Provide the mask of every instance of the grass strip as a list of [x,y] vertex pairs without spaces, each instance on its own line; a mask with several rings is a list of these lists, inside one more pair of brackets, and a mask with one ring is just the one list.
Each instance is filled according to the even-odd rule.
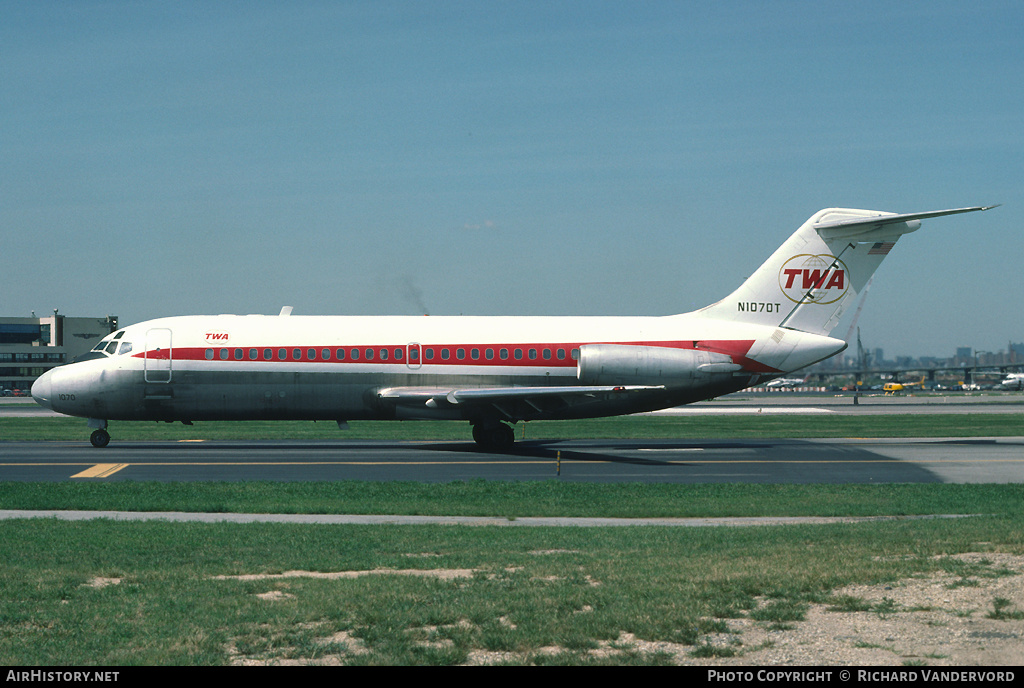
[[175,511],[226,513],[378,514],[522,517],[533,516],[617,517],[622,518],[679,517],[824,516],[889,516],[935,514],[1015,514],[1024,502],[1024,484],[891,484],[877,485],[703,484],[581,483],[552,481],[508,482],[475,480],[442,484],[407,482],[218,482],[0,483],[0,508],[35,510],[69,509],[84,510]]

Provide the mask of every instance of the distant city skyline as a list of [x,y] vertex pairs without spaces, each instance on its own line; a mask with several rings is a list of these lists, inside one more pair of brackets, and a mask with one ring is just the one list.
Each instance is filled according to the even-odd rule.
[[[958,367],[971,366],[1024,366],[1024,343],[1009,342],[1006,348],[998,350],[979,350],[968,347],[956,347],[955,351],[948,355],[922,355],[911,352],[886,355],[883,347],[864,347],[868,368],[874,368],[890,366],[902,367],[919,365],[924,366],[954,366]],[[858,353],[855,344],[844,352],[819,364],[823,368],[835,368],[858,367]]]

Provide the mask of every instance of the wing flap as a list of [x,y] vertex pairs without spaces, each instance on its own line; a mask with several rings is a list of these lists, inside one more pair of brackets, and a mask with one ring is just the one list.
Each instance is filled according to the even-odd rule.
[[434,409],[442,404],[457,405],[478,403],[489,404],[498,404],[503,402],[550,398],[575,399],[605,395],[629,394],[644,391],[664,390],[664,386],[635,385],[607,385],[601,386],[504,387],[474,388],[396,387],[380,389],[377,393],[379,398],[405,405],[425,405]]

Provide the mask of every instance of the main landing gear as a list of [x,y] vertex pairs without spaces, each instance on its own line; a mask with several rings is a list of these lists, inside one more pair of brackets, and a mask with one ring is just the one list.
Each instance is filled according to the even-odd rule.
[[508,450],[514,445],[514,432],[511,426],[497,421],[491,422],[479,422],[473,424],[472,432],[474,441],[482,448],[493,450]]

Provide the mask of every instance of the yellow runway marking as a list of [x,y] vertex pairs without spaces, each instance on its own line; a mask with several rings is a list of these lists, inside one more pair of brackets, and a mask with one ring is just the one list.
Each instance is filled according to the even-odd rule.
[[[495,465],[499,464],[516,465],[551,465],[553,460],[444,461],[381,461],[377,460],[327,461],[237,461],[163,462],[140,461],[132,465],[139,467],[211,467],[234,466],[242,467],[315,466],[408,466]],[[878,459],[846,459],[835,461],[805,460],[764,460],[758,459],[720,460],[697,459],[681,461],[663,461],[664,464],[696,465],[781,464],[832,465],[843,464],[872,464],[895,463],[920,464],[965,463],[1021,463],[1024,458],[988,459],[932,459],[913,461],[897,459],[882,458]],[[106,477],[132,464],[99,464],[72,477]],[[600,464],[615,463],[615,459],[567,459],[562,459],[573,464]],[[25,463],[3,465],[34,466],[52,466],[61,464],[45,464]]]
[[105,478],[127,467],[130,464],[96,464],[90,468],[77,474],[70,476],[73,478]]

